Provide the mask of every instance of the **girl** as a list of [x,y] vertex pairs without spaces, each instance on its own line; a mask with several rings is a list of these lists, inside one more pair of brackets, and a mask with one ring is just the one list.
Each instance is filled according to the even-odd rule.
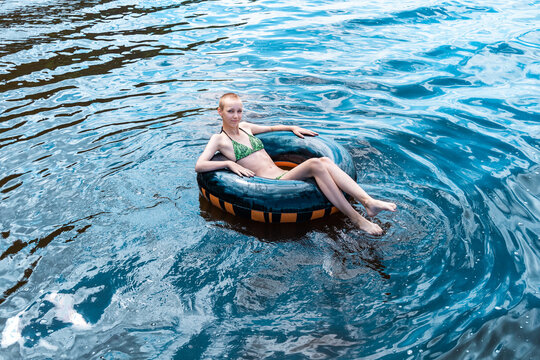
[[[383,210],[396,211],[396,204],[374,199],[370,196],[351,178],[329,159],[324,157],[309,159],[287,172],[276,166],[264,149],[262,142],[253,135],[271,131],[291,131],[299,137],[319,135],[317,133],[297,126],[278,125],[274,126],[262,126],[242,121],[243,104],[239,96],[233,93],[227,93],[220,98],[219,105],[217,110],[222,119],[222,131],[212,136],[196,163],[195,170],[199,172],[203,172],[227,168],[240,176],[257,176],[266,178],[286,180],[302,180],[310,177],[314,178],[320,189],[330,202],[350,219],[358,228],[372,235],[381,235],[383,231],[378,225],[367,220],[356,211],[343,195],[342,191],[350,195],[364,206],[369,217],[373,217]],[[221,161],[211,161],[212,156],[219,151],[229,160]]]

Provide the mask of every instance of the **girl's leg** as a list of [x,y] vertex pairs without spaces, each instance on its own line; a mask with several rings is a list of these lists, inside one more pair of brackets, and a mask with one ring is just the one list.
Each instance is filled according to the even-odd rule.
[[397,207],[394,203],[392,203],[374,199],[361,188],[353,179],[331,160],[328,158],[324,157],[320,159],[325,165],[337,186],[343,191],[352,196],[366,208],[367,215],[370,217],[376,216],[379,212],[384,210],[391,211],[395,211]]
[[358,213],[350,204],[344,196],[342,192],[330,174],[327,167],[320,159],[309,159],[291,170],[280,179],[285,180],[300,180],[311,177],[314,177],[320,189],[330,202],[343,213],[350,218],[357,227],[373,235],[382,235],[382,229],[377,225],[367,220]]

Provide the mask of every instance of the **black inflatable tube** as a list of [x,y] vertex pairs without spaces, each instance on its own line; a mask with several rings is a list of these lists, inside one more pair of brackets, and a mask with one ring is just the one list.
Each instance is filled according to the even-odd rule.
[[[263,222],[301,222],[321,218],[337,211],[321,192],[313,179],[308,179],[304,181],[290,180],[277,180],[258,177],[241,177],[227,170],[220,170],[197,174],[197,181],[202,195],[214,205],[234,215],[240,216]],[[321,157],[327,157],[336,163],[343,171],[356,181],[356,172],[352,158],[345,148],[333,141],[320,136],[300,138],[290,132],[271,132],[257,135],[263,143],[266,151],[276,163],[284,162],[298,164],[310,158]],[[217,154],[212,160],[219,160],[223,155]]]

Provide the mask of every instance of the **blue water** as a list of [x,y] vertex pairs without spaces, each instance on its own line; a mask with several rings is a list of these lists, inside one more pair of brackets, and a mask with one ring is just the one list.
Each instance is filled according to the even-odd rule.
[[[0,1],[0,358],[155,359],[336,359],[533,359],[540,351],[540,13],[537,1],[301,1],[91,1]],[[215,110],[219,96],[229,90],[242,95],[247,120],[261,124],[287,123],[307,127],[342,144],[353,156],[360,184],[373,196],[398,203],[398,213],[378,215],[376,220],[386,231],[382,237],[366,236],[342,216],[295,226],[268,226],[238,219],[208,205],[198,194],[194,164],[209,138],[221,125]]]

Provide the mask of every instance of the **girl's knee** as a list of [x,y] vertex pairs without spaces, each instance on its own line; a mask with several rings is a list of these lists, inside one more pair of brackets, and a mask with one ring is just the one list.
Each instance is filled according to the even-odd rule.
[[334,164],[334,163],[330,158],[326,157],[320,157],[319,160],[320,164],[326,168],[326,169],[330,169]]
[[321,157],[320,159],[319,157],[320,161],[322,161],[324,163],[333,163],[333,162],[330,158],[326,157]]
[[311,158],[305,161],[305,163],[309,164],[311,166],[315,166],[320,165],[321,161],[320,163],[320,158]]
[[314,158],[310,159],[312,171],[314,174],[318,174],[320,175],[325,172],[327,172],[327,165],[326,161],[323,160],[323,158]]

